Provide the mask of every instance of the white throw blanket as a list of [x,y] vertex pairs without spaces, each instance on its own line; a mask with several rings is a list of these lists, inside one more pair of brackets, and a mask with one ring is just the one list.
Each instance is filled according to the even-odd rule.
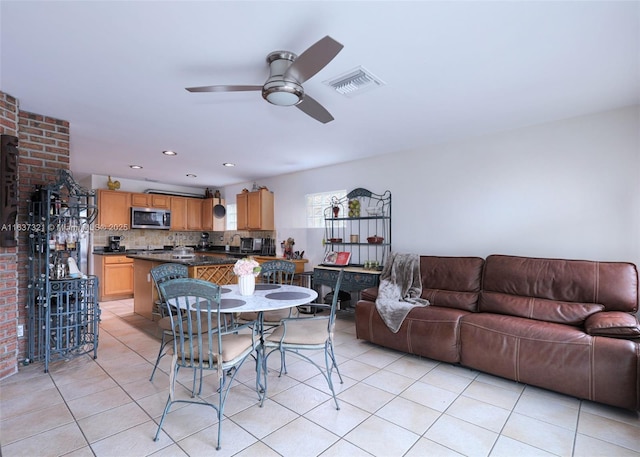
[[406,317],[414,306],[426,306],[430,304],[428,300],[420,298],[422,288],[419,256],[414,254],[403,254],[391,253],[390,258],[382,270],[376,303],[376,307],[383,320],[393,333],[397,333]]

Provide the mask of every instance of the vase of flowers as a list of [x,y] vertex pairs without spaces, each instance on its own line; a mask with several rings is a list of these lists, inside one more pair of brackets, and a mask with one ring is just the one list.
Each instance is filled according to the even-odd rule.
[[239,294],[246,296],[253,295],[255,288],[255,277],[261,272],[261,268],[258,262],[252,257],[247,257],[239,260],[235,263],[233,271],[238,277]]

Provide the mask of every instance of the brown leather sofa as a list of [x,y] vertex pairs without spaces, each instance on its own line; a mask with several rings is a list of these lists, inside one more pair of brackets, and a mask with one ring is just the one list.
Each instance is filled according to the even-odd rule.
[[513,380],[585,399],[633,410],[640,410],[640,327],[635,314],[638,310],[638,273],[635,265],[623,262],[602,262],[491,255],[486,260],[476,257],[450,257],[420,256],[422,297],[430,300],[430,306],[413,308],[396,334],[391,332],[376,310],[377,288],[365,289],[356,305],[355,318],[357,337],[379,345],[445,362],[454,363]]

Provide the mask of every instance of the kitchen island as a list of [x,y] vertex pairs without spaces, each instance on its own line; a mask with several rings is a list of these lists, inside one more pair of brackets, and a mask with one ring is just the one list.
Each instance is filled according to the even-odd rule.
[[233,257],[222,257],[203,254],[196,254],[191,257],[176,258],[174,254],[164,251],[156,252],[150,251],[126,255],[134,260],[134,313],[153,320],[155,314],[154,309],[157,298],[157,292],[150,273],[151,269],[164,263],[176,263],[188,266],[189,277],[206,280],[220,284],[236,283],[236,278],[233,273],[233,267],[238,259]]
[[[212,251],[198,252],[191,256],[177,256],[170,251],[140,251],[135,253],[127,253],[127,257],[134,260],[134,278],[133,282],[134,292],[134,312],[152,320],[158,315],[154,312],[155,303],[158,299],[156,288],[151,277],[150,270],[154,267],[166,263],[177,263],[188,266],[189,277],[209,281],[220,285],[237,283],[237,279],[233,272],[233,267],[237,260],[251,254],[241,254],[237,252],[228,253]],[[296,273],[304,272],[304,265],[308,262],[307,258],[299,260],[292,260],[296,265]],[[254,256],[259,263],[276,259],[276,257],[266,256]]]

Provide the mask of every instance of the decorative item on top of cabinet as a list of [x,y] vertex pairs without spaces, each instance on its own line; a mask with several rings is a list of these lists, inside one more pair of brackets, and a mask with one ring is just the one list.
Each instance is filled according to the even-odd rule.
[[119,190],[121,185],[119,181],[112,181],[111,176],[108,176],[107,186],[109,190]]
[[254,192],[243,192],[236,195],[237,213],[237,230],[275,230],[274,215],[274,194],[266,189],[261,189]]
[[[366,189],[356,188],[340,199],[332,198],[331,203],[324,211],[325,229],[325,246],[326,254],[333,251],[337,252],[344,251],[351,253],[350,265],[359,267],[377,265],[377,269],[381,268],[391,249],[391,192],[387,190],[382,194],[376,194]],[[360,208],[365,208],[364,214]]]

